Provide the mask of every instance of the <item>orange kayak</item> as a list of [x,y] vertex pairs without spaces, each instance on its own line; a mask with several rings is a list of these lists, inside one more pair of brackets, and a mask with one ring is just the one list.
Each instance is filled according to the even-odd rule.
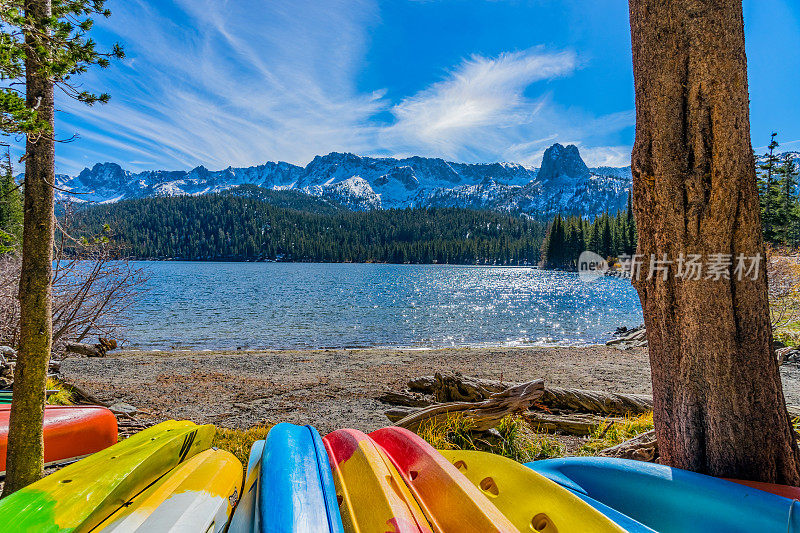
[[488,497],[451,463],[419,436],[403,428],[389,427],[372,432],[368,435],[386,454],[405,482],[435,532],[463,532],[467,531],[512,533],[520,531],[499,510]]
[[[94,406],[46,406],[44,421],[44,458],[45,464],[65,462],[91,454],[117,443],[117,421],[113,413],[104,407]],[[10,409],[10,405],[0,405],[0,475],[5,474]]]

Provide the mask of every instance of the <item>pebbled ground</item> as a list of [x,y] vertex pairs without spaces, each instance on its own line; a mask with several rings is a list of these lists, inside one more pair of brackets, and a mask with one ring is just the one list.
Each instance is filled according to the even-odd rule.
[[[103,401],[121,400],[140,408],[138,418],[150,423],[172,418],[243,429],[262,421],[287,422],[315,425],[322,434],[341,427],[352,427],[368,432],[389,424],[383,413],[387,407],[376,399],[384,390],[400,390],[410,378],[442,371],[456,371],[480,377],[521,381],[543,378],[546,383],[558,386],[635,393],[650,393],[649,366],[646,347],[624,351],[604,346],[545,348],[459,348],[432,350],[401,350],[389,349],[217,352],[172,351],[168,352],[123,352],[104,358],[71,358],[64,361],[61,370],[65,380],[79,386]],[[800,406],[800,368],[784,366],[782,372],[787,403]]]

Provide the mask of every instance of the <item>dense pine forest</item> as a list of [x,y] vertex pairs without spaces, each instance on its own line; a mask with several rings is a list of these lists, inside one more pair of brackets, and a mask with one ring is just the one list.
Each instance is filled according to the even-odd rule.
[[[126,254],[137,258],[160,259],[256,261],[363,262],[528,265],[539,264],[545,268],[575,270],[580,253],[587,249],[609,259],[635,253],[637,235],[629,200],[627,210],[614,214],[606,213],[592,220],[577,216],[556,216],[550,222],[486,211],[455,208],[389,210],[353,212],[334,203],[294,191],[272,191],[253,186],[244,186],[218,194],[135,200],[78,209],[70,225],[88,235],[101,233],[107,223]],[[778,145],[774,133],[767,151],[758,160],[758,185],[765,242],[793,247],[800,245],[800,201],[796,153],[777,154]],[[10,162],[6,156],[0,178],[0,253],[16,250],[20,241],[22,217],[21,192],[12,176]]]
[[577,268],[578,258],[583,251],[590,250],[605,258],[616,258],[626,254],[631,255],[635,252],[637,237],[635,224],[629,201],[627,210],[613,216],[606,213],[590,221],[584,218],[575,216],[565,217],[557,215],[549,224],[542,248],[541,266],[547,268],[573,270]]
[[107,223],[118,240],[125,242],[127,255],[139,258],[202,260],[334,262],[367,262],[519,265],[538,263],[546,225],[538,221],[491,212],[454,208],[386,210],[355,212],[315,204],[303,205],[303,210],[274,205],[274,197],[265,198],[251,188],[247,194],[223,194],[132,200],[80,210],[75,213],[75,225],[99,234]]

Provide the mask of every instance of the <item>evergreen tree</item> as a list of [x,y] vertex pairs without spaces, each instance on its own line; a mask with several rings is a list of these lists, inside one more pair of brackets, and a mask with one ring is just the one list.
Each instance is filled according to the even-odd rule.
[[777,202],[778,206],[776,220],[775,236],[777,241],[783,244],[793,245],[798,243],[798,222],[800,218],[798,207],[797,189],[798,185],[798,171],[797,166],[792,155],[787,153],[777,171],[778,198]]
[[22,193],[20,187],[15,181],[9,151],[7,151],[5,159],[2,165],[2,175],[0,175],[0,253],[7,253],[17,251],[21,240],[23,219]]
[[[620,212],[612,218],[607,212],[590,222],[579,216],[564,217],[557,215],[549,224],[542,245],[542,259],[541,264],[542,268],[571,269],[577,268],[579,256],[585,250],[592,251],[607,258],[614,258],[636,248],[635,231],[630,232],[627,213]],[[629,235],[633,235],[633,243],[628,241]]]
[[636,252],[637,232],[632,205],[632,196],[629,191],[626,214],[626,226],[627,240],[626,238],[627,247],[624,253],[631,256]]
[[608,258],[614,255],[612,234],[612,230],[608,213],[606,211],[600,219],[600,230],[599,230],[601,238],[600,253],[604,258]]
[[566,240],[566,233],[563,220],[560,214],[557,214],[548,227],[547,233],[543,243],[542,254],[542,267],[554,269],[564,268],[564,263]]
[[9,421],[6,476],[3,495],[9,495],[43,476],[43,440],[42,433],[47,366],[52,346],[52,297],[50,291],[54,240],[55,126],[55,87],[65,95],[88,105],[109,100],[107,94],[97,94],[84,90],[73,78],[85,72],[91,65],[108,66],[110,56],[121,57],[123,52],[117,44],[108,55],[97,51],[95,41],[88,36],[94,15],[109,16],[110,12],[104,8],[104,0],[4,0],[0,5],[0,77],[4,82],[0,91],[0,131],[6,134],[17,133],[26,134],[24,210],[21,274],[19,288],[20,316],[19,348],[15,373],[14,394]]
[[768,146],[768,150],[764,155],[764,162],[758,165],[760,171],[758,179],[758,185],[760,196],[760,202],[762,218],[762,226],[764,234],[764,239],[769,242],[775,241],[776,237],[776,228],[779,224],[778,216],[779,204],[779,190],[776,175],[779,161],[781,160],[774,150],[780,146],[776,139],[777,133],[773,132],[771,135],[771,140]]

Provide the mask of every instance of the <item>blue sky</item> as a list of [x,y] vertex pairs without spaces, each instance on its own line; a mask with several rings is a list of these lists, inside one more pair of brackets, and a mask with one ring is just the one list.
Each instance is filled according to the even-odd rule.
[[[57,171],[71,174],[100,161],[114,161],[129,169],[188,169],[201,164],[213,169],[282,160],[304,165],[315,155],[344,150],[364,155],[425,155],[461,161],[513,161],[537,166],[545,148],[554,142],[575,143],[589,165],[627,165],[634,134],[634,110],[627,1],[613,0],[111,0],[112,18],[99,24],[96,37],[102,43],[123,42],[128,58],[107,70],[91,72],[82,79],[85,87],[112,93],[112,103],[88,109],[65,99],[59,102],[59,134],[64,138],[78,133],[78,140],[57,145]],[[774,128],[787,149],[800,149],[800,3],[795,0],[745,0],[745,10],[754,147],[761,149]]]

